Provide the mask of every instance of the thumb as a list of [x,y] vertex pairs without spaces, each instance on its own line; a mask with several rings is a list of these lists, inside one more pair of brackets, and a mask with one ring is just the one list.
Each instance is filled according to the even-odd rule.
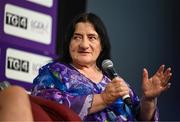
[[148,72],[146,68],[144,68],[143,71],[142,81],[143,83],[147,81],[148,81]]

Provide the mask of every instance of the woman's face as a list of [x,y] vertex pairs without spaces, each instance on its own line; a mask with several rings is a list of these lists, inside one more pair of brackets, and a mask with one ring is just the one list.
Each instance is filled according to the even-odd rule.
[[76,24],[74,33],[71,39],[70,45],[69,48],[70,53],[73,63],[77,63],[81,65],[92,64],[96,64],[96,61],[101,51],[101,46],[100,39],[97,32],[95,31],[94,27],[91,23],[87,22],[81,22]]

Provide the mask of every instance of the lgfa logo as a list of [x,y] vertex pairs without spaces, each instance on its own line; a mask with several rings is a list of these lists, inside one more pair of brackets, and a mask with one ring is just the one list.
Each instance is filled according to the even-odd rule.
[[48,27],[49,27],[48,23],[43,23],[45,22],[35,20],[31,20],[30,25],[32,26],[30,26],[32,31],[36,32],[40,34],[48,34]]

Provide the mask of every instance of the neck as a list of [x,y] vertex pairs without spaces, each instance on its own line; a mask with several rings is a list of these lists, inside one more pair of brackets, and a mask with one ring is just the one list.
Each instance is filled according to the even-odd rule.
[[71,64],[76,68],[81,70],[86,69],[92,69],[90,68],[94,69],[98,69],[97,65],[95,64],[97,63],[88,64],[84,64],[76,63],[72,62]]
[[86,73],[93,72],[101,72],[99,68],[98,68],[96,64],[88,64],[84,65],[76,63],[72,63],[71,65],[75,68],[82,73],[82,72]]
[[102,72],[101,71],[97,66],[96,64],[88,65],[83,65],[75,64],[71,64],[73,67],[77,69],[77,70],[88,78],[92,80],[93,82],[97,83],[101,81],[103,76]]

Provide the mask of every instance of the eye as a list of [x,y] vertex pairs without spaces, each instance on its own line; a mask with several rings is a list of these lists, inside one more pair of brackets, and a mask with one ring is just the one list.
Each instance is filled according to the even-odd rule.
[[98,39],[96,36],[88,36],[88,38],[90,41],[94,41]]
[[82,37],[78,35],[74,35],[73,38],[73,40],[82,40]]

